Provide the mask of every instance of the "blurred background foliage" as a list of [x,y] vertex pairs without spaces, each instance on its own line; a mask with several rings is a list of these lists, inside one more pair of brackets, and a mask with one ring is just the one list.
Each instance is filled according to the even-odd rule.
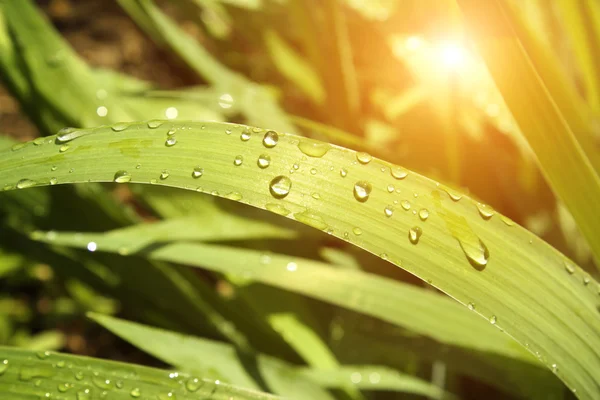
[[[594,260],[571,215],[547,185],[532,153],[466,30],[461,10],[454,0],[80,0],[0,1],[0,63],[4,86],[0,91],[0,131],[19,142],[54,133],[64,126],[89,127],[124,121],[159,119],[232,121],[291,132],[362,150],[467,192],[535,233],[591,272]],[[159,366],[174,364],[158,349],[150,357],[85,317],[86,312],[116,316],[180,332],[231,343],[237,349],[252,348],[291,363],[316,365],[375,364],[401,370],[467,399],[563,396],[555,377],[511,360],[447,346],[382,321],[261,284],[249,285],[225,274],[186,269],[168,263],[60,248],[26,239],[33,229],[97,232],[165,219],[174,224],[156,237],[198,227],[188,238],[322,260],[351,269],[360,269],[417,285],[421,282],[384,261],[323,234],[313,232],[263,212],[204,195],[163,188],[90,184],[4,193],[0,196],[0,344],[36,349],[50,349]],[[569,89],[593,140],[585,151],[597,152],[600,132],[600,5],[592,1],[506,1],[540,51],[547,55]],[[338,398],[397,399],[398,393],[382,391],[358,392],[349,384],[333,391]],[[302,352],[308,342],[329,350]]]

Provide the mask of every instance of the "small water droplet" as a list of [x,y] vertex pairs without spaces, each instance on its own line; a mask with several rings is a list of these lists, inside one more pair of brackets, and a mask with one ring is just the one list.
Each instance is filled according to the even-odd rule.
[[410,210],[411,206],[410,202],[407,200],[402,200],[401,203],[401,207],[405,210],[407,211]]
[[169,136],[165,142],[165,146],[170,147],[174,146],[177,142],[177,138],[176,140],[175,136]]
[[191,392],[195,392],[199,390],[203,385],[204,383],[205,382],[197,378],[189,378],[186,382],[186,389]]
[[317,170],[316,168],[312,168],[311,167],[310,172],[312,175],[316,175],[318,171]]
[[204,169],[199,166],[195,166],[192,173],[192,177],[195,179],[200,178],[202,175],[203,177]]
[[452,201],[458,201],[462,198],[462,194],[461,194],[450,188],[446,186],[442,185],[440,185],[439,188],[446,192]]
[[74,376],[76,380],[80,381],[84,379],[84,373],[82,371],[78,371],[74,373]]
[[51,168],[51,171],[56,171],[57,170],[57,166],[55,165],[54,164]]
[[261,154],[258,159],[257,161],[257,165],[262,169],[263,169],[267,168],[270,164],[271,160],[271,158],[269,155],[265,154]]
[[362,164],[367,164],[372,160],[372,156],[369,154],[365,152],[360,152],[356,153],[356,160]]
[[133,388],[130,393],[131,397],[136,398],[140,397],[141,395],[141,390],[138,388]]
[[276,146],[278,142],[279,138],[279,136],[277,132],[273,131],[267,131],[264,136],[263,139],[263,145],[268,148],[272,148]]
[[589,276],[584,276],[583,279],[583,284],[587,286],[591,281]]
[[87,389],[82,390],[77,393],[77,400],[90,400],[91,398],[91,391],[89,388],[85,388]]
[[299,168],[299,164],[295,163],[294,163],[292,167],[294,170],[298,170]]
[[348,172],[345,168],[341,168],[340,171],[340,176],[342,177],[346,177]]
[[269,188],[271,195],[276,198],[281,199],[287,196],[291,189],[292,183],[289,177],[281,175],[272,179],[270,183]]
[[389,193],[393,193],[395,189],[395,187],[394,186],[390,184],[390,185],[387,186],[387,190]]
[[420,210],[419,211],[419,218],[423,221],[427,220],[429,216],[429,211],[427,209],[423,208]]
[[39,146],[45,143],[46,137],[37,137],[33,142],[35,146]]
[[151,129],[155,129],[163,125],[164,123],[164,121],[160,120],[150,120],[152,121],[148,121],[147,126]]
[[92,381],[95,385],[101,389],[107,390],[112,388],[112,382],[108,379],[99,375],[95,374],[92,377]]
[[311,194],[311,197],[317,200],[320,200],[321,198],[320,194],[316,192],[315,192]]
[[224,195],[225,198],[237,201],[241,200],[243,197],[241,193],[237,192],[231,192]]
[[68,382],[66,383],[59,383],[57,387],[57,390],[62,393],[66,392],[72,387]]
[[170,175],[169,171],[167,170],[163,170],[160,175],[160,179],[163,180],[167,179]]
[[494,315],[493,315],[489,318],[489,322],[493,325],[495,325],[497,322],[497,317]]
[[120,132],[128,128],[129,126],[129,124],[124,122],[119,122],[121,123],[117,123],[111,126],[111,129],[116,132]]
[[234,164],[235,166],[239,166],[242,165],[243,161],[243,156],[239,155],[237,155],[234,159]]
[[240,136],[240,139],[245,142],[246,141],[250,140],[252,134],[250,130],[247,129],[243,131]]
[[63,145],[59,148],[59,152],[64,153],[62,152],[66,152],[70,147],[69,144],[65,144]]
[[515,225],[514,221],[513,221],[507,217],[500,215],[500,220],[508,226],[513,226]]
[[114,178],[114,182],[119,183],[126,183],[131,181],[131,174],[124,170],[120,170],[115,173]]
[[304,139],[298,142],[298,146],[299,150],[304,154],[311,157],[318,158],[322,157],[331,149],[331,145],[327,143],[320,142],[309,139]]
[[390,217],[393,215],[394,211],[394,210],[393,206],[389,205],[384,208],[384,212],[385,216],[389,218]]
[[409,236],[409,241],[413,244],[417,244],[422,234],[422,229],[419,227],[417,227],[416,226],[409,229],[408,238]]
[[477,202],[476,205],[478,209],[479,213],[484,220],[489,220],[495,213],[495,211],[489,206],[485,204]]
[[280,204],[268,203],[265,206],[268,211],[270,211],[279,215],[286,216],[290,214],[289,210]]
[[294,214],[294,218],[298,221],[315,228],[320,230],[324,230],[328,228],[327,223],[323,220],[321,216],[315,213],[309,209],[302,212]]
[[49,182],[50,182],[51,185],[56,185],[58,182],[57,178],[53,177],[54,178],[51,178]]
[[2,376],[8,369],[9,365],[9,361],[6,359],[4,359],[0,364],[0,376]]
[[381,259],[386,260],[388,259],[388,254],[386,253],[382,253],[379,255]]
[[36,182],[32,180],[28,179],[22,179],[17,182],[16,187],[18,189],[22,189],[31,187],[36,185]]
[[366,202],[368,199],[372,190],[372,187],[370,183],[365,181],[359,181],[355,183],[353,191],[355,199],[359,201],[360,202]]
[[401,167],[397,166],[394,166],[390,168],[390,169],[392,177],[398,180],[401,180],[407,177],[408,173],[408,171]]
[[362,229],[358,227],[354,227],[352,230],[353,233],[357,236],[363,235],[362,234]]
[[555,374],[558,370],[558,365],[555,363],[551,365],[552,369],[552,370]]
[[572,264],[568,261],[564,261],[565,269],[569,274],[573,274],[575,272],[575,268],[573,264]]

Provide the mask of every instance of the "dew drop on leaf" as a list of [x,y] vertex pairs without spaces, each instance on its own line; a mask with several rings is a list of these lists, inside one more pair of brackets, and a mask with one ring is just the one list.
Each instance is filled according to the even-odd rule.
[[423,221],[427,220],[429,216],[429,211],[427,209],[423,208],[420,210],[419,211],[419,218]]
[[68,144],[66,144],[62,145],[59,149],[59,153],[60,152],[62,153],[67,151],[70,147]]
[[356,160],[362,164],[367,164],[372,160],[372,156],[369,154],[365,152],[360,152],[356,153]]
[[438,186],[445,192],[446,192],[452,201],[459,201],[462,197],[462,195],[461,194],[446,186],[442,185]]
[[467,304],[467,306],[469,310],[473,311],[475,308],[475,304],[471,302]]
[[277,132],[270,130],[272,131],[267,131],[264,136],[262,142],[264,146],[268,148],[272,148],[276,146],[278,142],[279,138],[279,136]]
[[111,129],[116,132],[120,132],[128,128],[129,126],[129,124],[128,123],[120,122],[121,123],[117,123],[111,126]]
[[169,171],[167,170],[163,170],[160,175],[160,179],[163,180],[167,179],[170,175]]
[[408,238],[409,236],[409,241],[413,244],[417,244],[422,234],[422,229],[419,227],[417,227],[416,226],[409,229]]
[[410,202],[407,200],[402,200],[401,203],[401,207],[405,210],[407,211],[410,210],[411,206]]
[[341,168],[340,171],[340,176],[342,177],[346,177],[348,172],[345,168]]
[[119,183],[126,183],[131,181],[131,176],[127,171],[123,170],[120,170],[115,173],[114,178],[114,182]]
[[387,190],[389,193],[393,193],[395,189],[394,185],[391,185],[391,184],[387,186]]
[[201,388],[204,383],[203,381],[197,378],[189,378],[186,382],[185,386],[188,391],[193,393],[197,391]]
[[289,210],[280,204],[268,203],[265,206],[268,211],[270,211],[279,215],[286,216],[290,214]]
[[308,139],[302,139],[298,144],[299,150],[304,154],[311,157],[318,158],[322,157],[331,149],[331,145],[324,143]]
[[358,227],[354,227],[352,230],[352,231],[354,234],[354,235],[358,236],[362,235],[362,229]]
[[240,136],[240,139],[245,142],[246,141],[250,140],[252,134],[251,134],[250,130],[247,129],[243,131]]
[[31,187],[36,185],[36,182],[30,179],[22,179],[17,182],[16,187],[18,189],[22,189]]
[[9,365],[9,361],[6,359],[4,359],[0,364],[0,376],[2,376],[8,369]]
[[170,147],[174,146],[177,142],[177,140],[174,136],[169,136],[165,142],[165,146]]
[[84,135],[90,131],[88,131],[69,127],[61,129],[58,133],[57,132],[56,141],[60,143],[65,143]]
[[355,183],[354,187],[353,192],[355,199],[359,201],[360,202],[366,202],[368,199],[372,190],[372,187],[370,183],[365,181],[359,181]]
[[478,237],[473,234],[464,237],[456,236],[462,250],[471,265],[476,269],[480,271],[484,269],[488,262],[489,256],[489,252],[487,248],[483,242]]
[[292,183],[289,177],[281,175],[272,179],[270,183],[269,188],[271,195],[276,198],[281,199],[287,196],[291,189]]
[[271,160],[271,158],[269,155],[265,154],[261,154],[258,159],[257,161],[257,165],[262,169],[263,169],[267,168],[270,164]]
[[477,202],[476,205],[480,215],[484,220],[489,220],[495,213],[495,211],[489,206],[485,204]]
[[393,206],[389,205],[384,208],[384,212],[385,216],[389,218],[390,217],[393,215],[394,211],[394,210]]
[[294,214],[294,218],[298,221],[315,228],[320,230],[324,230],[328,228],[327,223],[323,220],[321,216],[315,213],[312,210],[308,209],[302,212]]
[[400,180],[406,178],[408,174],[408,171],[401,167],[398,166],[394,166],[390,168],[390,169],[392,177],[398,180]]
[[141,390],[138,388],[133,388],[130,393],[131,397],[135,398],[139,398],[141,395]]
[[493,315],[489,318],[489,322],[493,325],[495,325],[497,322],[497,317],[494,315]]
[[192,172],[192,177],[195,179],[200,178],[202,175],[203,177],[204,169],[199,166],[195,166]]
[[564,261],[565,269],[569,274],[573,274],[575,272],[575,268],[573,264],[572,264],[568,261]]
[[152,121],[148,121],[147,126],[151,129],[155,129],[163,125],[164,121],[160,120],[150,120]]
[[234,164],[235,166],[239,166],[242,165],[243,161],[243,156],[239,155],[237,155],[234,159]]

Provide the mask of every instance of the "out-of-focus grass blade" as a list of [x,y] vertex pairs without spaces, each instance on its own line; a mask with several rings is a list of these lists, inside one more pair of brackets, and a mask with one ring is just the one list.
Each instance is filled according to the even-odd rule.
[[600,259],[600,216],[597,199],[600,198],[600,180],[573,133],[572,129],[551,96],[520,43],[506,15],[504,2],[497,0],[481,2],[474,0],[457,0],[466,16],[465,20],[470,27],[479,50],[508,106],[538,159],[541,167],[551,187],[568,208],[590,245],[598,263]]
[[299,55],[273,30],[267,30],[264,34],[264,38],[267,48],[275,66],[283,76],[293,83],[306,95],[317,104],[322,105],[325,99],[325,89],[321,83],[320,78],[311,65],[307,63],[303,57]]
[[379,21],[383,21],[388,19],[392,15],[396,8],[399,0],[344,0],[343,2],[367,18]]
[[[307,399],[328,399],[333,398],[319,387],[340,388],[347,386],[347,368],[323,370],[294,366],[276,358],[261,354],[257,354],[251,365],[256,371],[248,371],[248,365],[239,360],[233,348],[226,344],[158,329],[102,315],[90,314],[91,318],[112,332],[143,350],[168,363],[184,370],[198,373],[212,370],[227,380],[234,382],[243,382],[246,387],[254,388],[257,384],[255,377],[260,376],[272,391],[290,398]],[[370,367],[357,366],[355,372],[367,371],[380,374],[379,378],[383,385],[388,385],[391,390],[403,391],[408,393],[431,394],[436,398],[441,397],[442,392],[423,380],[379,367]]]
[[263,393],[238,388],[212,380],[201,379],[186,374],[129,364],[98,359],[47,352],[37,352],[4,347],[0,347],[0,392],[12,399],[22,399],[75,396],[79,399],[90,399],[102,396],[115,400],[136,398],[179,399],[187,400],[200,399],[217,399],[224,400],[233,398],[244,400],[277,399],[278,397]]
[[166,44],[193,69],[217,89],[232,96],[233,102],[238,104],[250,123],[291,132],[294,128],[288,121],[286,115],[276,102],[272,95],[259,85],[251,82],[243,76],[230,70],[221,64],[210,53],[191,37],[184,33],[176,24],[163,14],[159,8],[150,0],[119,0],[119,4],[129,13],[136,22],[160,44]]
[[11,252],[6,250],[7,249],[0,248],[0,278],[6,276],[19,269],[23,265],[25,258],[20,254]]
[[[600,325],[598,283],[556,250],[532,234],[486,206],[422,176],[362,153],[292,135],[232,124],[150,121],[60,133],[50,138],[54,143],[37,145],[30,143],[0,152],[0,187],[10,190],[57,183],[112,181],[174,186],[221,196],[289,217],[357,245],[403,268],[450,295],[525,346],[583,398],[593,398],[600,383]],[[202,177],[193,177],[196,166],[204,168]]]
[[[414,286],[360,271],[336,268],[313,260],[224,246],[186,243],[174,243],[146,251],[141,254],[148,257],[193,266],[199,266],[218,272],[231,274],[302,294],[375,317],[406,328],[444,343],[498,354],[538,365],[537,360],[510,339],[472,315],[447,298]],[[131,239],[121,235],[119,242],[109,242],[103,238],[112,234],[99,235],[80,233],[54,233],[50,240],[46,234],[40,232],[32,235],[36,239],[60,245],[84,247],[88,240],[99,244],[98,250],[115,252]]]

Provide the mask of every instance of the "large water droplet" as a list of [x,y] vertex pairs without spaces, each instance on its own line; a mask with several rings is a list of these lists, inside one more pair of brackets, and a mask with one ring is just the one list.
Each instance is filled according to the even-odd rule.
[[129,126],[129,124],[124,122],[119,122],[121,123],[117,123],[111,126],[111,129],[116,132],[120,132],[128,128]]
[[131,174],[124,170],[120,170],[115,173],[114,178],[114,182],[119,183],[126,183],[131,181]]
[[148,128],[153,129],[155,129],[163,125],[164,123],[164,121],[160,120],[152,120],[147,123]]
[[308,156],[318,158],[322,157],[331,149],[331,145],[325,143],[312,140],[308,139],[303,139],[298,143],[298,147],[300,151]]
[[424,208],[419,211],[419,218],[423,221],[427,220],[429,216],[429,211],[426,209]]
[[60,143],[65,143],[75,139],[84,135],[90,132],[90,131],[78,129],[70,127],[61,129],[58,133],[57,132],[56,141]]
[[261,154],[258,159],[257,161],[257,165],[261,168],[263,169],[268,167],[269,166],[271,161],[271,157],[269,155],[265,154]]
[[405,210],[407,211],[410,210],[411,206],[410,202],[407,200],[402,200],[401,203],[401,207]]
[[365,181],[359,181],[355,183],[353,191],[355,199],[359,201],[360,202],[366,202],[368,199],[372,190],[372,187],[370,183]]
[[266,208],[267,210],[280,215],[285,216],[289,215],[290,214],[290,210],[289,210],[285,207],[279,204],[270,203],[266,203]]
[[160,179],[163,180],[167,179],[170,175],[169,171],[167,170],[163,170],[160,175]]
[[36,182],[32,180],[28,179],[20,179],[16,185],[17,190],[18,189],[22,189],[31,187],[36,185]]
[[165,142],[165,146],[170,147],[174,146],[177,142],[177,138],[176,140],[175,136],[169,136]]
[[458,201],[462,198],[462,194],[446,186],[442,185],[440,185],[439,188],[446,192],[452,201]]
[[204,171],[204,169],[199,166],[195,166],[192,173],[192,177],[196,179],[199,178],[203,175]]
[[246,129],[241,133],[240,138],[242,141],[246,141],[250,140],[252,134],[250,130]]
[[408,238],[409,236],[409,241],[413,244],[417,244],[422,234],[422,229],[419,227],[417,227],[416,226],[409,229]]
[[513,221],[507,217],[506,217],[502,215],[500,217],[501,221],[507,225],[508,226],[513,226],[515,225],[514,221]]
[[406,178],[408,174],[408,171],[401,167],[398,166],[394,166],[390,168],[390,169],[392,177],[398,180],[400,180]]
[[476,205],[478,209],[479,213],[483,219],[488,220],[495,214],[495,212],[492,207],[489,206],[485,204],[477,202]]
[[287,196],[291,189],[292,183],[289,177],[281,175],[272,179],[270,183],[269,188],[271,195],[276,198],[281,199]]
[[267,131],[264,136],[263,139],[263,145],[268,148],[272,148],[276,146],[278,142],[279,138],[279,136],[277,132],[273,131]]
[[486,246],[479,238],[474,235],[469,235],[465,237],[458,236],[456,237],[460,244],[460,246],[467,258],[470,264],[475,268],[480,271],[484,269],[488,262],[489,256],[489,252]]
[[369,154],[365,152],[359,152],[357,153],[356,154],[356,159],[362,164],[367,164],[372,160],[372,156]]
[[243,156],[239,155],[237,155],[234,159],[234,164],[235,166],[239,166],[242,165],[243,161]]

